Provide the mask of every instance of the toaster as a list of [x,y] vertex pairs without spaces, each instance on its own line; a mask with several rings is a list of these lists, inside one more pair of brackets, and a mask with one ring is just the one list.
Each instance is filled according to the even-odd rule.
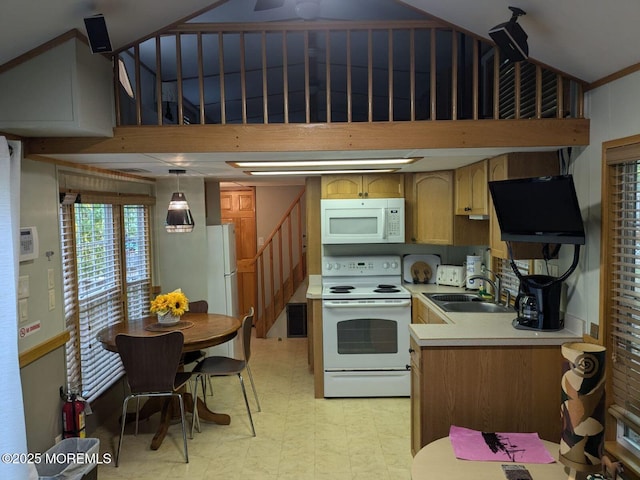
[[464,266],[452,265],[441,265],[443,264],[437,266],[436,280],[436,284],[441,285],[460,287],[464,287],[466,279],[465,270]]

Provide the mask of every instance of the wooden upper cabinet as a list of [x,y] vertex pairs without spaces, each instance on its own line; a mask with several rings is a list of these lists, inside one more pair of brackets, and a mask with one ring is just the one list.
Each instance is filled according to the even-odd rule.
[[489,214],[488,194],[488,160],[481,161],[456,169],[455,174],[456,182],[455,211],[456,215],[480,215],[484,216]]
[[414,196],[413,231],[410,238],[416,243],[422,243],[442,245],[448,245],[453,244],[453,171],[439,171],[435,172],[416,173],[414,177],[413,192]]
[[321,186],[322,198],[329,199],[347,199],[370,198],[404,198],[404,181],[403,174],[392,174],[346,175],[323,175],[321,179]]
[[414,243],[441,245],[487,245],[489,240],[487,220],[471,220],[467,217],[458,216],[454,215],[454,170],[417,173],[413,174],[413,180],[408,188],[409,194],[407,200],[408,228],[407,237]]
[[[557,175],[559,174],[559,165],[556,152],[520,152],[502,155],[489,159],[489,181]],[[501,231],[492,202],[490,198],[490,215],[489,219],[490,227],[489,243],[492,256],[507,259],[509,258],[509,253],[505,242],[501,241]],[[512,251],[514,259],[531,259],[542,258],[542,243],[512,242]]]

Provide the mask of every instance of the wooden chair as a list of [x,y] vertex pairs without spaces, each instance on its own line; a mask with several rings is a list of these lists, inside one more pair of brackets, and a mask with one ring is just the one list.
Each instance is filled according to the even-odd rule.
[[[242,360],[225,356],[210,356],[199,362],[194,369],[192,373],[196,374],[196,379],[194,389],[194,399],[197,399],[198,383],[202,382],[204,391],[204,377],[237,375],[241,386],[253,436],[256,436],[251,411],[247,397],[242,372],[245,368],[249,376],[258,410],[261,410],[251,371],[249,365],[251,354],[250,343],[251,341],[254,310],[252,306],[248,315],[243,318],[241,329],[242,350],[243,356]],[[194,422],[192,425],[192,435],[195,424]],[[206,393],[204,399],[206,406]]]
[[114,464],[117,468],[125,428],[128,402],[132,397],[137,399],[135,434],[138,430],[139,402],[140,397],[177,397],[180,405],[185,461],[189,462],[188,457],[183,396],[177,391],[191,379],[191,372],[178,372],[181,359],[184,340],[183,332],[173,331],[168,333],[155,336],[136,336],[124,334],[118,334],[115,339],[116,345],[126,373],[131,394],[124,398],[122,411],[121,430]]
[[[183,361],[184,365],[188,365],[196,362],[204,358],[207,352],[203,350],[198,350],[200,351],[186,352],[183,357]],[[208,313],[208,302],[205,300],[199,300],[197,301],[189,302],[189,313]]]

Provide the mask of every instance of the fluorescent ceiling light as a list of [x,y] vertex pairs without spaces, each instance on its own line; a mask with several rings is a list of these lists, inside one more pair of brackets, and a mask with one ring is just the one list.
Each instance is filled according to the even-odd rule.
[[398,158],[394,159],[350,159],[316,160],[280,161],[243,161],[237,162],[229,161],[228,164],[236,168],[271,168],[326,167],[344,167],[364,165],[366,166],[379,165],[401,165],[413,163],[419,158]]
[[393,168],[386,169],[367,169],[335,170],[278,170],[250,171],[244,172],[249,175],[260,176],[290,175],[312,175],[335,174],[348,174],[353,173],[353,174],[376,173],[391,173],[398,170]]

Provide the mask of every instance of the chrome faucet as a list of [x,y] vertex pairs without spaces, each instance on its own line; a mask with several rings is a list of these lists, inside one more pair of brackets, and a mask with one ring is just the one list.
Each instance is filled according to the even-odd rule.
[[[475,279],[483,280],[490,284],[493,290],[493,302],[500,305],[502,294],[502,284],[500,275],[495,273],[489,269],[483,266],[481,272],[491,274],[495,278],[495,282],[487,275],[475,275],[469,278],[470,280]],[[507,307],[509,302],[507,301]]]
[[495,280],[495,285],[493,285],[495,289],[494,292],[495,302],[500,303],[502,292],[502,277],[484,266],[482,268],[482,272],[492,274]]
[[494,303],[498,303],[499,300],[498,287],[495,282],[488,277],[489,276],[481,275],[472,275],[474,276],[468,277],[468,280],[481,280],[486,282],[490,284],[493,290],[493,299]]

